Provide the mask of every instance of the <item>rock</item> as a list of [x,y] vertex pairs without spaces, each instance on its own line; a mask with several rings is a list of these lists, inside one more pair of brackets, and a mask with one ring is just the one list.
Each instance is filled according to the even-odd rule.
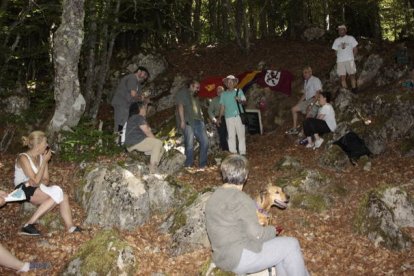
[[358,212],[355,217],[354,224],[358,233],[364,234],[377,245],[382,245],[391,249],[399,250],[410,249],[412,242],[409,236],[400,229],[406,227],[414,227],[414,204],[412,198],[409,197],[406,192],[397,187],[389,187],[371,191],[362,202]]
[[283,188],[286,193],[290,195],[290,205],[295,208],[301,208],[317,212],[321,212],[329,208],[333,201],[333,194],[343,194],[344,188],[337,185],[324,175],[315,170],[304,170],[292,176],[284,178],[279,178],[275,184]]
[[[49,211],[38,220],[37,223],[43,226],[48,229],[47,230],[48,232],[57,231],[61,231],[65,229],[59,212],[57,212]],[[31,216],[32,216],[37,209],[38,207],[28,202],[24,202],[21,206],[21,212],[24,224]],[[57,205],[55,208],[59,208]]]
[[177,203],[174,196],[175,190],[173,186],[172,186],[166,181],[152,175],[151,174],[147,180],[149,198],[149,202],[152,215],[153,214],[161,213],[165,213],[174,207]]
[[407,73],[407,69],[405,67],[393,66],[386,66],[388,67],[383,67],[378,75],[375,79],[375,84],[378,86],[383,86],[391,84],[400,79]]
[[307,41],[317,40],[324,36],[326,31],[321,28],[317,27],[309,27],[311,28],[307,28],[303,33],[303,38]]
[[145,55],[141,53],[139,55],[132,57],[132,64],[136,65],[136,67],[132,66],[128,63],[128,68],[135,68],[134,72],[138,67],[139,66],[144,66],[149,71],[150,75],[149,81],[151,81],[155,79],[161,74],[165,71],[168,65],[167,61],[162,57],[163,56],[150,54],[146,55]]
[[112,168],[102,167],[99,166],[87,174],[85,186],[78,188],[78,198],[85,211],[86,215],[85,224],[97,224],[101,226],[108,227],[116,226],[122,229],[132,229],[137,226],[139,226],[146,222],[150,215],[149,195],[145,187],[145,183],[138,175],[134,175],[131,171],[116,165]]
[[362,71],[359,75],[358,79],[357,80],[357,85],[360,89],[361,88],[370,84],[378,74],[381,67],[383,63],[383,60],[379,55],[375,54],[371,54],[367,59],[364,64]]
[[213,192],[207,192],[195,197],[190,197],[188,201],[184,204],[182,208],[178,209],[173,216],[169,218],[169,231],[172,235],[173,245],[170,252],[175,256],[184,254],[199,249],[209,247],[210,245],[207,234],[205,223],[205,216],[204,212],[206,203]]
[[178,150],[174,148],[169,150],[169,151],[164,153],[165,156],[161,161],[159,165],[159,170],[164,173],[168,175],[173,175],[182,169],[184,165],[185,159],[186,159],[184,154]]
[[30,104],[28,97],[21,95],[13,95],[4,99],[1,104],[5,107],[4,108],[3,110],[7,113],[9,113],[15,115],[22,115],[24,111],[25,111],[29,108]]
[[128,245],[126,241],[122,240],[119,234],[114,230],[107,230],[100,232],[91,240],[82,245],[79,250],[67,265],[61,274],[66,276],[71,275],[132,275],[136,273],[136,258],[133,249]]
[[276,168],[279,170],[295,170],[297,171],[302,169],[300,162],[295,158],[291,156],[285,156],[281,159],[280,159],[276,165]]
[[328,168],[336,171],[343,172],[349,167],[350,163],[349,159],[347,155],[340,147],[336,145],[332,145],[321,154],[318,160],[318,165],[323,168]]

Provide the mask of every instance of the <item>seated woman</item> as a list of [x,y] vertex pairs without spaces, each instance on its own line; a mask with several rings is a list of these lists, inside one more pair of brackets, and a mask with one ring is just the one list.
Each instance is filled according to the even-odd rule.
[[[18,272],[28,272],[29,270],[38,269],[45,269],[49,267],[50,265],[49,263],[25,262],[23,262],[18,259],[14,256],[5,248],[0,244],[0,265],[3,266],[16,270]],[[5,198],[8,194],[3,191],[0,191],[0,207],[6,204]]]
[[135,150],[143,152],[147,155],[150,155],[150,162],[149,167],[150,173],[154,173],[156,170],[163,154],[164,150],[162,141],[154,136],[151,129],[146,120],[147,104],[145,103],[140,102],[136,103],[133,103],[130,108],[130,116],[127,122],[125,142],[128,152]]
[[319,103],[320,107],[316,118],[308,118],[304,121],[303,125],[303,129],[304,133],[307,138],[308,142],[306,146],[308,148],[318,148],[323,144],[324,139],[319,136],[325,133],[334,132],[337,126],[335,116],[335,111],[330,103],[331,99],[331,92],[321,92],[319,95]]
[[238,155],[230,155],[222,162],[221,167],[222,176],[225,183],[214,192],[207,202],[205,209],[207,231],[213,251],[213,261],[215,265],[224,270],[233,272],[237,274],[254,273],[275,266],[278,276],[285,276],[289,275],[302,276],[309,275],[305,266],[299,243],[295,238],[287,237],[276,237],[277,231],[274,226],[260,226],[256,212],[256,203],[242,190],[248,176],[248,162],[245,157]]
[[23,145],[28,146],[29,150],[24,153],[19,154],[15,166],[15,173],[14,182],[16,189],[21,187],[26,196],[26,201],[39,206],[27,223],[22,228],[20,234],[27,235],[41,235],[34,225],[39,218],[55,206],[59,205],[62,218],[69,233],[82,231],[81,229],[73,224],[72,216],[67,195],[63,193],[62,189],[56,185],[48,186],[49,182],[48,162],[51,159],[52,153],[48,146],[47,138],[44,132],[40,131],[34,131],[27,137],[22,137]]

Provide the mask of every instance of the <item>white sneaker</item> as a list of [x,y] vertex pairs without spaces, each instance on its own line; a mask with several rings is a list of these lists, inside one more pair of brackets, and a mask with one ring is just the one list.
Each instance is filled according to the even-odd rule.
[[324,141],[324,140],[325,139],[321,138],[315,141],[315,149],[320,147]]
[[315,145],[312,143],[308,143],[306,146],[306,148],[314,148]]

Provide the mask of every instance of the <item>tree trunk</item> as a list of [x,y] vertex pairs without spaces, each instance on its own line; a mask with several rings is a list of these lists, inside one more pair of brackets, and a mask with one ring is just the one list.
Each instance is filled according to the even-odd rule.
[[256,18],[254,1],[253,0],[249,0],[248,2],[249,14],[248,16],[249,20],[250,38],[255,39],[257,38],[257,22]]
[[266,18],[268,4],[268,0],[265,0],[262,7],[261,8],[259,14],[259,32],[260,38],[266,38],[268,35],[267,21]]
[[200,18],[201,12],[201,0],[195,0],[195,6],[193,19],[194,25],[194,29],[193,27],[194,32],[193,36],[194,42],[200,42],[201,24]]
[[85,109],[85,101],[80,92],[78,73],[78,65],[81,48],[84,35],[84,0],[62,0],[62,18],[61,23],[55,34],[54,40],[53,54],[55,71],[54,92],[54,96],[56,104],[54,116],[50,122],[48,128],[49,132],[53,134],[58,132],[64,127],[73,127],[77,125]]
[[90,9],[89,11],[91,15],[89,19],[88,38],[88,52],[86,68],[86,78],[84,91],[84,95],[86,103],[86,111],[88,114],[91,106],[91,100],[94,95],[94,89],[93,85],[95,81],[95,75],[96,77],[95,68],[96,63],[95,56],[96,52],[97,36],[97,15],[95,6],[95,2],[91,1],[90,4]]
[[[111,32],[108,36],[108,24],[105,24],[103,28],[101,45],[103,46],[103,50],[100,57],[100,68],[95,98],[98,100],[93,101],[91,108],[88,115],[92,118],[96,118],[99,110],[99,106],[100,106],[103,93],[104,85],[108,74],[110,62],[112,58],[113,49],[116,37],[117,37],[118,33],[115,28],[112,28]],[[116,25],[118,22],[118,16],[120,5],[121,0],[117,0],[115,9],[114,13],[115,17],[113,25]]]
[[222,32],[222,37],[225,41],[226,40],[229,38],[229,24],[228,20],[230,7],[229,0],[222,0],[221,18],[222,18],[221,22]]
[[218,4],[216,0],[209,0],[208,2],[208,6],[209,30],[208,35],[209,43],[211,43],[216,40],[216,39],[219,35],[220,32],[218,26],[217,18],[218,18],[217,14],[218,14],[217,4]]

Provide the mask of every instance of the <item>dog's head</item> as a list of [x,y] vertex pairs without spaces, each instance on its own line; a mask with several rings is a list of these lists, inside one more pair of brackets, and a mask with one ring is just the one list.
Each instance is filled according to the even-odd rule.
[[262,207],[266,209],[272,207],[270,206],[275,206],[279,208],[283,209],[287,208],[289,201],[289,196],[285,193],[281,187],[269,185],[264,191],[260,192],[260,198],[263,205]]

